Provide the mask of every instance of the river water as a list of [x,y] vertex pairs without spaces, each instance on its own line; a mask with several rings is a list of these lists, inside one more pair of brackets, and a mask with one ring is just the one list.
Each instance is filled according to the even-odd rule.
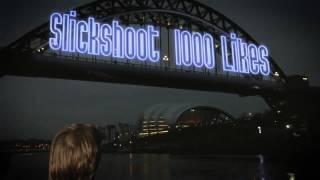
[[[210,180],[214,179],[221,180],[233,180],[282,179],[295,180],[294,172],[290,172],[283,163],[269,161],[262,155],[250,155],[246,156],[240,155],[229,155],[225,156],[219,155],[181,155],[159,154],[117,154],[103,154],[96,175],[96,179],[101,180],[125,180],[127,179],[134,180]],[[8,170],[4,179],[30,179],[34,180],[41,179],[47,179],[48,153],[40,153],[34,154],[30,153],[28,154],[18,154],[13,156],[10,161]]]

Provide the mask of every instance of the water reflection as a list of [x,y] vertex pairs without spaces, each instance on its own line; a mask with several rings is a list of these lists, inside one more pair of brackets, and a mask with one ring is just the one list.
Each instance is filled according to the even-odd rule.
[[[279,180],[277,179],[295,180],[296,176],[293,172],[287,171],[286,166],[280,163],[272,162],[262,155],[241,156],[231,155],[226,156],[206,155],[181,155],[159,154],[103,154],[96,176],[96,180],[106,180],[110,179],[133,180],[189,180],[193,179],[202,180],[261,180]],[[47,179],[48,153],[40,153],[38,154],[16,154],[11,160],[8,175],[5,179],[31,179],[35,180],[40,179]]]
[[129,173],[131,178],[133,175],[133,167],[134,165],[132,159],[133,156],[131,152],[129,155]]
[[260,175],[259,179],[264,180],[266,180],[265,173],[264,159],[263,155],[259,154],[257,157],[259,161],[259,165],[258,167],[259,173],[259,177]]
[[288,173],[289,179],[290,180],[295,180],[295,174],[293,173]]
[[[203,180],[212,179],[237,180],[252,179],[259,180],[276,179],[282,175],[287,175],[283,170],[281,173],[277,167],[272,165],[267,167],[265,159],[263,155],[251,156],[223,156],[201,155],[180,155],[158,154],[107,154],[103,156],[97,175],[97,179],[126,179],[147,180],[145,179],[161,180],[165,179],[172,180],[180,179],[187,180],[192,179]],[[268,175],[267,172],[271,172],[272,176]]]

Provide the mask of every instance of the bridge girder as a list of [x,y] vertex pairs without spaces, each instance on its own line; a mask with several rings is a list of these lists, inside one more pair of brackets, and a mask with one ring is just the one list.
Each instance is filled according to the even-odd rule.
[[[78,17],[83,19],[89,17],[94,17],[99,21],[107,21],[113,18],[120,18],[123,23],[130,23],[129,19],[126,19],[126,15],[133,14],[136,16],[136,23],[145,23],[148,16],[148,23],[152,23],[156,25],[168,27],[168,20],[176,21],[176,22],[170,22],[170,27],[177,27],[181,25],[190,25],[190,23],[199,25],[203,31],[209,32],[215,36],[219,34],[224,34],[228,36],[230,32],[234,32],[240,37],[249,43],[259,44],[245,31],[238,25],[221,13],[206,5],[194,0],[98,0],[74,9],[78,12]],[[49,23],[47,22],[28,33],[8,46],[7,48],[36,53],[39,48],[48,48],[49,30]],[[269,60],[271,63],[271,72],[277,72],[277,80],[284,82],[286,81],[286,76],[274,60],[270,56]],[[181,20],[179,23],[175,20]]]
[[[110,22],[113,18],[120,19],[122,24],[152,24],[158,26],[169,28],[190,28],[190,26],[196,26],[199,30],[210,33],[217,39],[218,35],[224,34],[228,37],[230,32],[233,32],[249,43],[259,44],[251,36],[238,25],[221,13],[208,6],[194,0],[98,0],[71,10],[77,10],[78,18],[83,19],[90,17],[94,17],[98,22]],[[13,52],[20,52],[23,54],[35,54],[37,59],[43,53],[49,50],[48,41],[50,35],[49,22],[45,23],[29,32],[2,50],[5,58],[9,58]],[[261,95],[270,103],[270,95],[275,94],[277,90],[273,91],[269,89],[265,91],[260,89],[252,89],[252,82],[249,88],[240,90],[241,86],[235,88],[222,84],[219,86],[223,86],[222,91],[234,93],[237,92],[242,95]],[[12,74],[21,74],[29,76],[39,76],[39,74],[45,72],[36,67],[44,67],[49,70],[48,65],[42,66],[33,65],[31,62],[40,62],[28,55],[28,62],[22,63],[18,69],[22,69],[26,64],[36,72],[16,72],[15,68],[10,66],[10,62],[6,62],[7,67],[13,68]],[[270,57],[272,77],[276,71],[278,83],[283,85],[283,87],[277,86],[281,89],[285,88],[286,80],[286,76],[273,59]],[[110,78],[102,79],[106,76],[101,77],[102,71],[97,72],[92,79],[85,77],[88,73],[92,75],[92,71],[85,71],[77,74],[77,78],[70,77],[74,79],[94,80],[95,78],[99,81],[106,81],[113,82],[113,80],[118,81],[117,78],[111,80]],[[212,87],[206,87],[202,84],[201,90],[217,91],[217,89]],[[18,60],[13,62],[14,66],[19,66],[21,56],[17,55]],[[57,73],[53,72],[48,76],[58,78],[62,78]],[[126,80],[122,77],[123,83],[134,83],[134,80]],[[182,88],[195,89],[192,87],[182,85]],[[259,80],[259,76],[253,76],[253,80]],[[150,85],[149,81],[141,83],[145,85]],[[167,86],[175,86],[175,82],[173,84]],[[55,67],[50,70],[57,70]],[[4,70],[5,74],[9,71]],[[74,70],[73,66],[70,70]],[[39,49],[42,52],[39,54]],[[261,86],[263,88],[268,86]]]

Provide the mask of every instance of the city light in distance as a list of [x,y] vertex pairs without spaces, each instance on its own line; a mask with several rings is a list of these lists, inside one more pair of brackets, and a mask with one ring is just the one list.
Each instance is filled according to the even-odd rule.
[[257,129],[258,129],[258,133],[261,134],[262,134],[262,130],[261,126],[258,126]]
[[291,129],[292,127],[292,125],[290,124],[286,124],[285,127],[287,129]]

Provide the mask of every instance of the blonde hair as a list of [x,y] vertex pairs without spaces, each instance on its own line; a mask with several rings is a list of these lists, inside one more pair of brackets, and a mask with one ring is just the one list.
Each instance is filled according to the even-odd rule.
[[93,179],[96,170],[100,159],[100,141],[99,134],[95,126],[88,124],[72,124],[65,127],[58,132],[52,141],[50,149],[49,160],[49,180],[88,180]]

